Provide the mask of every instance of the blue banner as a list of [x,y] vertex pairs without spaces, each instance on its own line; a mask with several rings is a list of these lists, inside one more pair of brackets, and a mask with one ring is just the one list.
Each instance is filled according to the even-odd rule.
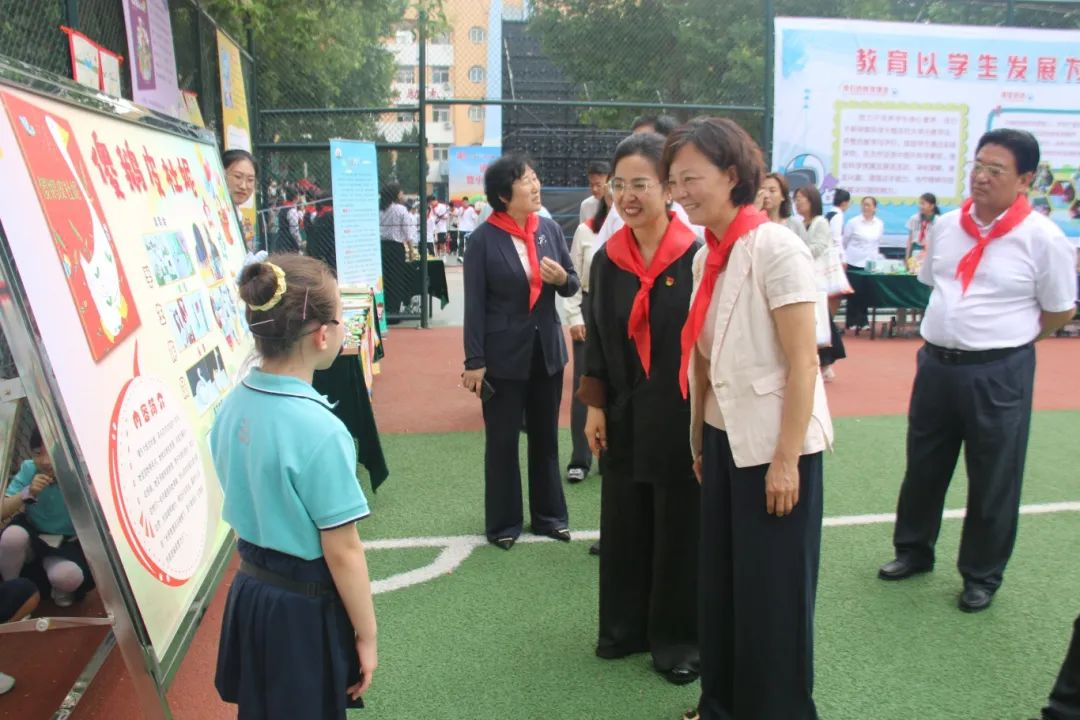
[[341,285],[367,284],[375,291],[381,328],[385,331],[385,320],[378,203],[379,193],[376,151],[374,143],[333,138],[330,143],[337,267],[338,278]]

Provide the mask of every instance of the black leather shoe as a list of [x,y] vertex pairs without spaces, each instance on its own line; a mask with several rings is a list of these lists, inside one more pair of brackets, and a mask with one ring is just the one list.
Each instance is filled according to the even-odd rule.
[[595,556],[600,556],[600,540],[590,546],[589,550],[589,554]]
[[993,592],[987,589],[975,586],[971,586],[964,589],[958,600],[958,606],[960,610],[969,613],[974,613],[982,611],[986,609],[992,604]]
[[931,571],[934,567],[931,565],[917,565],[905,560],[897,558],[881,566],[878,573],[880,579],[893,581],[898,580],[902,580],[915,575]]
[[570,531],[566,528],[561,528],[557,529],[554,529],[545,533],[546,536],[559,541],[569,543],[571,540],[571,536]]
[[700,673],[690,668],[682,665],[678,665],[662,673],[662,675],[671,683],[675,685],[685,685],[693,682],[698,679]]
[[515,538],[507,536],[509,537],[503,537],[492,539],[488,539],[490,543],[504,550],[510,550],[515,543]]

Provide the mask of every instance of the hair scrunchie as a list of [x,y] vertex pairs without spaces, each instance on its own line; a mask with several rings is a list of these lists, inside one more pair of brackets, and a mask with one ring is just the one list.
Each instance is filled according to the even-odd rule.
[[285,273],[280,267],[273,263],[268,262],[266,263],[273,271],[277,280],[276,289],[273,295],[267,302],[260,305],[248,305],[249,309],[255,311],[266,311],[271,309],[277,305],[281,300],[286,291],[287,287]]

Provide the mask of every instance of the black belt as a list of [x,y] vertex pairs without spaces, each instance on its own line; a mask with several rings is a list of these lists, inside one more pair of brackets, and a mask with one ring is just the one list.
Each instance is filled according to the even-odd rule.
[[303,595],[312,598],[331,596],[337,594],[336,588],[331,584],[314,581],[310,582],[300,582],[275,573],[253,564],[245,560],[241,560],[239,571],[253,578],[282,589]]
[[953,365],[964,365],[989,363],[1006,357],[1018,351],[1032,347],[1030,343],[1016,347],[973,351],[949,349],[926,342],[925,347],[929,353],[943,363]]

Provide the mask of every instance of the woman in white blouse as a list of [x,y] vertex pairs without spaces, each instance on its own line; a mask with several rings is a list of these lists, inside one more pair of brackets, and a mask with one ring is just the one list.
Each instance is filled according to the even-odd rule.
[[[815,261],[819,287],[826,291],[833,283],[828,276],[829,270],[835,268],[835,273],[842,277],[843,273],[840,264],[834,260],[838,255],[834,249],[832,258],[829,254],[835,243],[828,221],[822,215],[823,206],[820,193],[816,186],[808,185],[796,189],[794,202],[796,211],[804,220],[807,237],[807,244]],[[842,336],[834,321],[832,312],[827,309],[831,340],[829,347],[819,347],[818,353],[824,381],[829,382],[835,379],[835,371],[833,367],[835,361],[846,357]],[[826,309],[831,304],[826,300]],[[830,269],[830,258],[834,263]]]
[[789,186],[784,176],[779,173],[771,173],[765,176],[760,193],[761,203],[761,209],[768,214],[770,221],[786,226],[798,235],[802,240],[807,241],[806,227],[796,218],[792,217],[792,203],[789,193]]
[[598,199],[595,214],[579,224],[575,232],[570,249],[571,261],[581,281],[581,289],[571,297],[566,298],[564,304],[573,350],[573,389],[571,415],[572,452],[567,471],[567,482],[576,483],[583,481],[590,472],[593,458],[585,434],[587,406],[576,397],[584,367],[586,332],[585,317],[588,311],[589,280],[592,258],[600,245],[596,242],[598,230],[603,227],[611,206],[611,191],[605,184],[604,194]]
[[813,692],[813,621],[822,525],[822,451],[831,444],[832,429],[818,365],[814,309],[818,288],[810,250],[791,230],[774,223],[751,206],[763,176],[763,160],[756,144],[743,129],[729,119],[699,118],[671,132],[663,157],[672,198],[683,205],[692,223],[705,226],[707,243],[694,262],[694,296],[682,335],[683,381],[691,402],[691,449],[702,490],[699,596],[701,696],[698,710],[684,717],[717,720],[734,717],[761,720],[816,720]]
[[[871,196],[865,196],[861,202],[861,214],[845,223],[843,239],[845,256],[848,268],[862,271],[866,269],[868,263],[875,260],[878,256],[880,243],[884,233],[884,222],[876,216],[877,200]],[[847,297],[847,311],[846,326],[857,330],[868,327],[866,283],[859,278],[848,276],[854,292]]]

